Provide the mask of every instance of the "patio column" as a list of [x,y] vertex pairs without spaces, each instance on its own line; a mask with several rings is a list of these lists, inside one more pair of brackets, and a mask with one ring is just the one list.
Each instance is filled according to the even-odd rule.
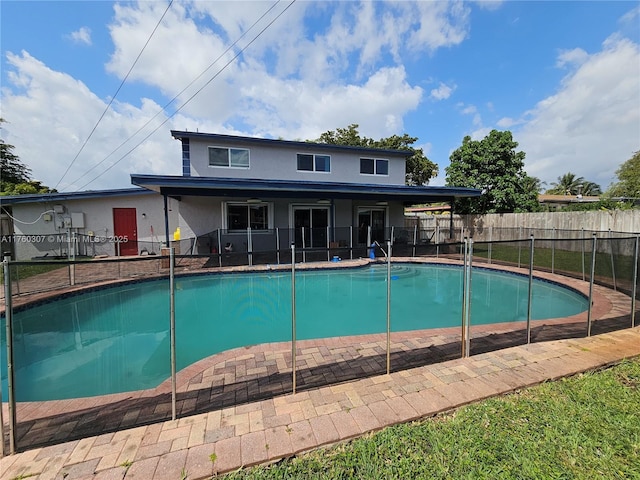
[[166,248],[170,246],[169,228],[168,209],[168,199],[167,194],[163,194],[164,209],[165,231],[165,238],[166,238],[165,242]]

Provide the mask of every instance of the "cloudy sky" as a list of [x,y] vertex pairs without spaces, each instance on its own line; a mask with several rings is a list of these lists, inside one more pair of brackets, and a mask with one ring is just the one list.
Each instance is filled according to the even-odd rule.
[[569,171],[606,187],[615,179],[615,170],[640,148],[640,5],[637,1],[567,2],[538,1],[416,2],[207,1],[157,0],[138,2],[82,1],[1,1],[1,95],[2,137],[39,180],[62,191],[131,187],[129,173],[180,175],[180,143],[169,136],[172,129],[301,140],[317,138],[324,131],[359,123],[361,134],[375,139],[408,132],[441,169],[431,185],[443,185],[449,157],[467,135],[479,140],[492,129],[510,130],[526,155],[525,170],[548,184]]

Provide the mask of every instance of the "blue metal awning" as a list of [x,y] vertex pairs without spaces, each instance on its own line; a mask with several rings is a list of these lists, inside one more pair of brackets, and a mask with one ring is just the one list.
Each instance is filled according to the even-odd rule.
[[481,196],[481,190],[477,189],[452,187],[362,184],[335,182],[320,182],[203,177],[148,175],[131,174],[132,184],[172,197],[189,196],[251,197],[270,198],[309,198],[346,199],[376,201],[400,201],[406,205],[421,204],[433,202],[447,202],[457,198]]

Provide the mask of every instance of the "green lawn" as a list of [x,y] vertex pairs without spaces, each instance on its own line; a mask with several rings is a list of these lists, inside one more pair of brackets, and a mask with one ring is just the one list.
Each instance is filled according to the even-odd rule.
[[[65,261],[61,261],[60,263],[48,263],[44,264],[40,263],[35,263],[21,262],[20,264],[11,266],[11,276],[14,281],[17,279],[22,280],[29,277],[43,273],[46,273],[61,268],[65,268],[67,265]],[[4,267],[0,271],[0,283],[4,283]]]
[[605,370],[545,384],[509,395],[488,400],[462,408],[452,413],[417,422],[395,426],[353,441],[330,448],[318,450],[271,466],[253,468],[232,473],[226,479],[403,479],[431,478],[454,479],[640,479],[640,359],[634,359]]
[[[534,243],[534,266],[541,269],[557,271],[559,273],[570,273],[582,278],[583,271],[587,280],[590,275],[592,258],[591,243],[585,242],[585,252],[545,248]],[[492,244],[489,253],[489,245],[480,243],[474,245],[474,257],[489,258],[495,262],[500,262],[527,267],[530,261],[530,248],[528,242],[522,242],[520,246],[512,244],[500,243]],[[615,274],[616,279],[632,280],[633,276],[633,257],[616,254],[613,255],[613,264],[611,253],[596,252],[595,277],[612,279]]]

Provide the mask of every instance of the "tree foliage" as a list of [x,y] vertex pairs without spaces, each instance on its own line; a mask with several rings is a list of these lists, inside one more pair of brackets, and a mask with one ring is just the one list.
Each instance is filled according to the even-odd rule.
[[477,141],[468,136],[463,139],[462,145],[450,155],[450,164],[446,169],[446,186],[482,189],[482,197],[457,199],[454,207],[457,213],[468,214],[501,213],[535,211],[539,209],[538,194],[541,184],[538,178],[528,176],[524,170],[525,152],[516,152],[518,143],[513,140],[511,132],[492,130],[484,139]]
[[360,136],[358,129],[359,125],[352,124],[347,127],[328,131],[322,134],[315,142],[337,145],[356,146],[370,148],[405,150],[409,152],[406,162],[406,170],[405,181],[407,185],[424,185],[428,184],[429,180],[437,175],[439,166],[428,159],[421,148],[415,148],[411,146],[418,140],[417,137],[411,137],[407,134],[400,136],[396,135],[378,140]]
[[[14,146],[6,143],[3,139],[0,139],[0,195],[14,195],[40,193],[50,193],[55,191],[41,184],[41,181],[31,180],[31,170],[21,162],[18,156],[13,153]],[[0,117],[0,125],[6,121]]]
[[602,191],[600,185],[586,180],[582,177],[577,177],[574,173],[569,172],[559,177],[558,177],[556,182],[551,183],[552,187],[546,191],[547,194],[560,195],[571,195],[596,196],[602,194]]
[[636,151],[632,157],[621,165],[616,172],[618,180],[609,190],[610,195],[616,197],[625,197],[631,199],[635,199],[640,198],[640,151]]

